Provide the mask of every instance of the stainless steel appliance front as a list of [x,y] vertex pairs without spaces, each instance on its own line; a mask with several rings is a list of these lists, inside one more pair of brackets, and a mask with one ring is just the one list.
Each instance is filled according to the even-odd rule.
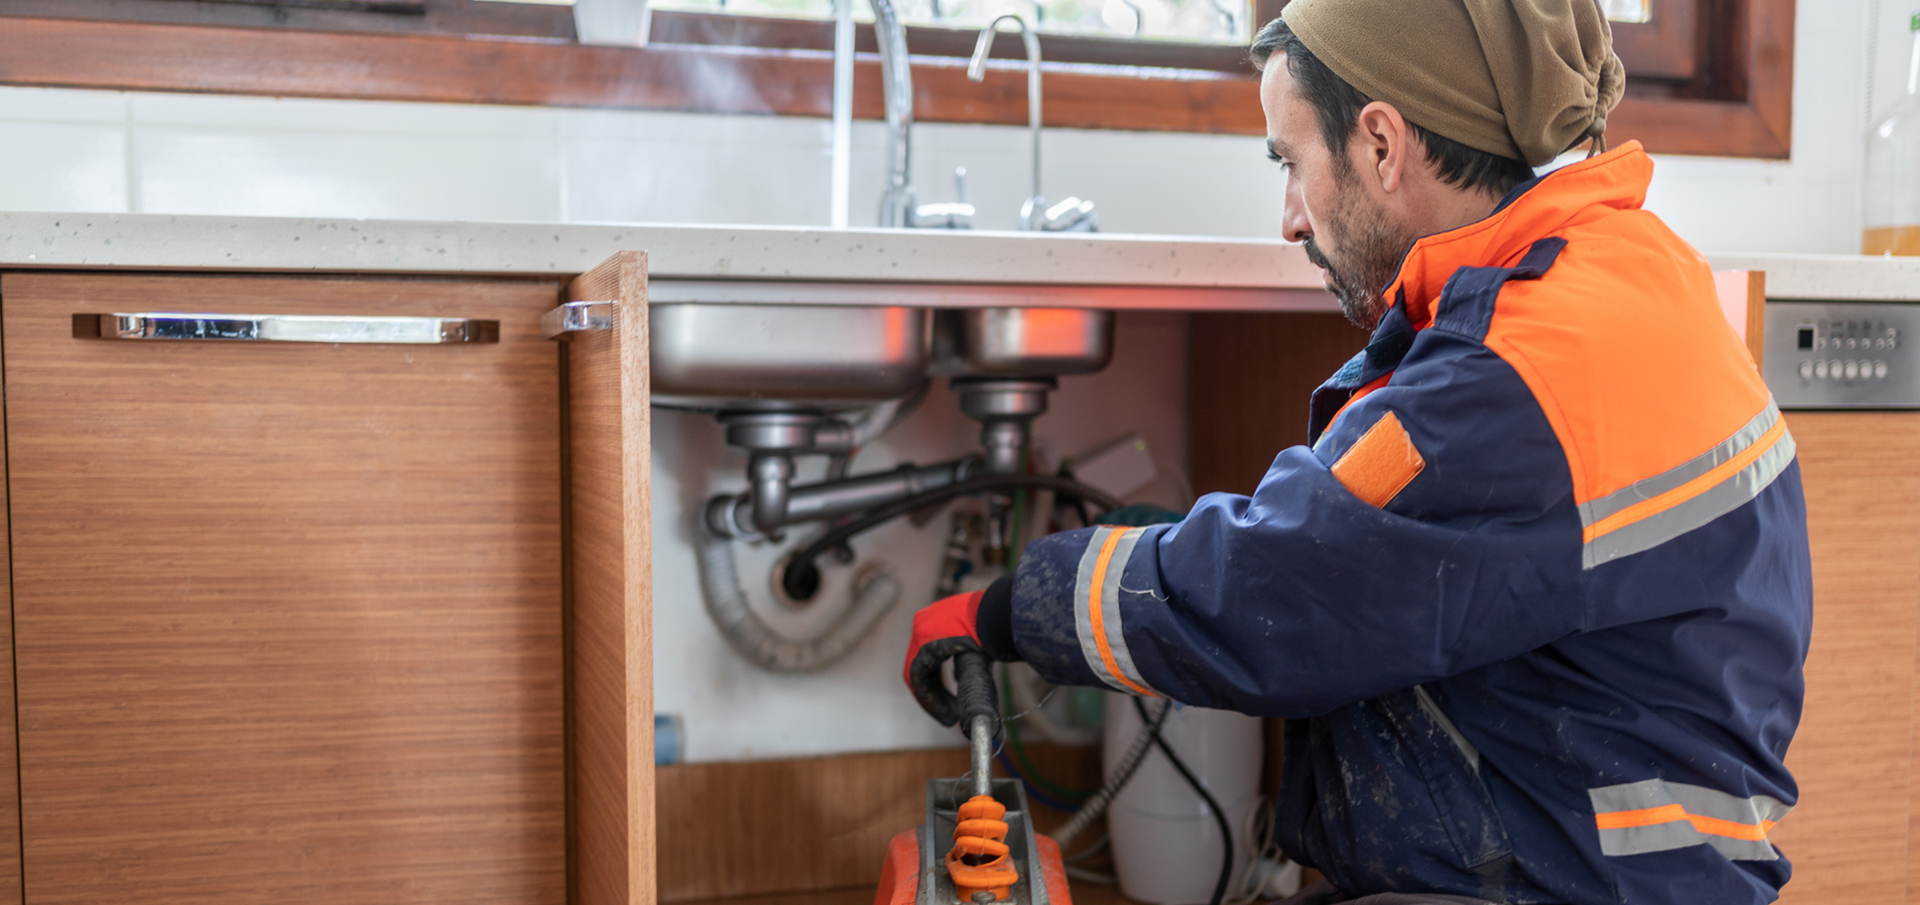
[[1764,376],[1781,409],[1920,409],[1920,319],[1920,304],[1769,300],[1766,309]]

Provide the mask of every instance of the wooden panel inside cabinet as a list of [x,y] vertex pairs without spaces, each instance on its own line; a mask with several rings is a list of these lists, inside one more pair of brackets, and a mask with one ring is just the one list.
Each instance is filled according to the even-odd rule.
[[649,361],[645,255],[624,251],[573,281],[565,291],[570,301],[612,301],[612,329],[575,332],[564,342],[566,386],[570,770],[570,900],[578,905],[651,905],[656,897],[651,586]]
[[[871,902],[890,839],[924,822],[926,781],[933,778],[963,776],[969,768],[966,749],[949,748],[848,754],[774,760],[680,764],[658,768],[658,810],[660,824],[674,829],[660,836],[660,901],[667,903],[798,895],[829,890],[855,889]],[[1096,789],[1102,778],[1098,747],[1071,747],[1028,740],[1016,756],[1035,766],[1037,773],[1076,789]],[[1035,828],[1047,833],[1064,823],[1068,815],[1029,797]],[[1097,826],[1085,835],[1098,838]]]
[[1336,313],[1210,313],[1193,315],[1190,337],[1189,422],[1194,491],[1198,493],[1221,491],[1250,495],[1280,450],[1307,442],[1308,403],[1313,390],[1367,344],[1369,334]]
[[1813,570],[1814,610],[1803,713],[1785,760],[1799,787],[1799,803],[1770,836],[1793,865],[1793,878],[1781,893],[1783,904],[1907,901],[1912,733],[1914,713],[1916,613],[1920,611],[1920,478],[1910,464],[1920,445],[1920,413],[1852,413],[1798,412],[1787,415],[1804,484]]
[[[4,339],[26,899],[38,903],[307,902],[557,903],[565,897],[558,351],[539,334],[538,319],[559,295],[556,282],[11,273],[4,276]],[[294,314],[455,316],[499,321],[499,343],[431,346],[75,339],[73,314],[165,310]]]

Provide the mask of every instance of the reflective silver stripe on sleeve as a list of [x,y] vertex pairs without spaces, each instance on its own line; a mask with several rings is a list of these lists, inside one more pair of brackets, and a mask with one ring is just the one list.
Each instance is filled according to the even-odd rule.
[[1132,528],[1126,530],[1116,546],[1108,564],[1101,596],[1103,625],[1110,651],[1122,677],[1140,689],[1153,691],[1152,687],[1143,679],[1130,654],[1124,634],[1119,597],[1124,573],[1136,545],[1146,532],[1146,528]]
[[1792,808],[1766,794],[1743,798],[1701,786],[1655,779],[1588,790],[1604,856],[1625,856],[1707,845],[1731,860],[1775,860],[1779,856],[1765,836]]
[[1698,478],[1737,455],[1765,434],[1780,416],[1777,405],[1769,398],[1768,406],[1726,440],[1688,462],[1661,474],[1631,484],[1606,496],[1579,505],[1583,527],[1592,525],[1630,506],[1678,488],[1688,482]]
[[1095,638],[1090,611],[1092,592],[1091,582],[1099,556],[1110,535],[1118,529],[1103,526],[1095,529],[1087,544],[1077,570],[1074,594],[1074,606],[1076,633],[1085,661],[1096,676],[1114,690],[1129,691],[1107,668]]
[[[1782,428],[1769,447],[1749,464],[1710,487],[1662,511],[1591,537],[1583,545],[1583,568],[1590,569],[1615,559],[1650,549],[1704,525],[1752,500],[1770,485],[1794,458],[1796,447],[1789,432]],[[1760,442],[1782,417],[1771,399],[1766,408],[1730,438],[1687,463],[1580,506],[1583,528],[1590,529],[1631,507],[1669,493],[1681,493],[1689,482],[1698,480]]]

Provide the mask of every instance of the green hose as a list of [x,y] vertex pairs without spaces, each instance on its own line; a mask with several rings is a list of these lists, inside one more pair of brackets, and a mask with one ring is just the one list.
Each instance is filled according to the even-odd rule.
[[[1008,719],[1004,723],[1008,749],[1027,779],[1049,795],[1076,803],[1084,802],[1096,793],[1099,789],[1074,789],[1056,783],[1042,775],[1030,760],[1019,734],[1016,720]],[[1010,670],[1003,669],[1001,679],[1003,711],[1011,717],[1014,706],[1011,691]]]

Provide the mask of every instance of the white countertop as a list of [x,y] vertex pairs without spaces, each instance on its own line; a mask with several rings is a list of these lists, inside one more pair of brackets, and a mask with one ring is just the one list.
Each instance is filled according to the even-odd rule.
[[211,269],[277,272],[434,273],[482,275],[563,275],[584,272],[619,250],[645,251],[655,300],[964,306],[987,304],[1235,310],[1333,310],[1337,307],[1298,246],[1278,241],[1115,235],[668,225],[589,225],[14,212],[0,214],[0,268]]
[[[184,270],[214,269],[260,272],[420,273],[483,275],[564,275],[584,272],[618,250],[645,250],[657,301],[805,302],[818,304],[1042,305],[1203,310],[1337,310],[1299,246],[1275,240],[1110,235],[665,225],[590,225],[112,214],[0,212],[0,268]],[[1716,269],[1765,270],[1769,297],[1920,301],[1920,258],[1796,255],[1709,254]]]
[[1758,270],[1766,273],[1766,293],[1769,299],[1806,300],[1920,301],[1920,257],[1837,255],[1815,255],[1710,253],[1708,257],[1716,270]]

